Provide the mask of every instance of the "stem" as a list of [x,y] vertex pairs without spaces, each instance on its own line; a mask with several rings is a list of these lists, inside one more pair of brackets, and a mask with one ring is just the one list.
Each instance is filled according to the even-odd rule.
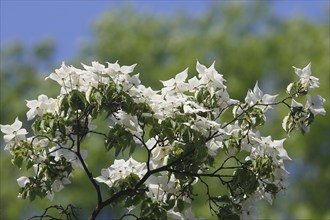
[[99,213],[101,209],[99,208],[102,203],[102,197],[99,185],[98,185],[94,179],[92,174],[89,170],[84,160],[81,155],[80,150],[80,142],[81,142],[79,133],[80,129],[80,120],[78,116],[78,111],[76,111],[76,115],[77,131],[77,137],[76,141],[77,145],[77,150],[76,154],[79,160],[82,165],[84,170],[93,186],[96,192],[97,196],[97,205],[89,219],[93,220],[96,219],[96,218]]
[[271,103],[260,103],[258,102],[249,107],[245,110],[244,109],[244,108],[240,106],[241,110],[242,108],[242,113],[241,113],[234,118],[223,126],[221,128],[223,129],[237,120],[243,115],[247,113],[248,111],[256,106],[267,106],[265,107],[276,105],[282,104],[286,105],[290,110],[291,107],[285,101],[289,99],[291,99],[296,95],[300,93],[298,92],[297,92],[292,95],[288,96],[277,102]]

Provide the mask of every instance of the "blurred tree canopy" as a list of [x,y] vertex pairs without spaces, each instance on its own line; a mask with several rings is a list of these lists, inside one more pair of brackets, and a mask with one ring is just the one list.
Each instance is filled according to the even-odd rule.
[[[320,79],[321,87],[317,92],[327,100],[325,107],[327,114],[324,118],[318,118],[307,135],[303,136],[294,134],[285,144],[287,151],[293,160],[287,163],[290,174],[290,184],[285,194],[277,198],[272,206],[265,204],[260,204],[260,219],[330,219],[330,197],[329,186],[330,182],[329,119],[329,45],[329,12],[324,11],[326,19],[322,22],[311,22],[301,17],[283,20],[275,16],[270,12],[268,3],[258,1],[246,3],[214,3],[200,16],[193,16],[180,11],[175,16],[163,17],[151,14],[141,13],[129,6],[114,9],[103,14],[95,23],[92,29],[94,39],[82,47],[73,60],[65,63],[87,63],[94,60],[105,63],[118,61],[122,65],[138,64],[135,70],[140,73],[143,83],[157,89],[160,85],[159,80],[168,79],[187,67],[191,68],[189,74],[195,74],[196,59],[210,65],[214,60],[219,71],[224,74],[231,98],[241,99],[245,97],[247,89],[252,88],[258,79],[261,89],[267,93],[273,94],[279,91],[283,91],[290,80],[297,79],[291,66],[303,67],[312,62],[312,74]],[[36,99],[37,94],[44,93],[50,96],[56,94],[56,87],[43,79],[45,75],[39,74],[40,70],[53,71],[55,44],[48,39],[36,45],[31,51],[18,42],[1,48],[1,65],[0,124],[12,123],[17,115],[24,121],[26,109],[24,100]],[[39,201],[34,204],[17,199],[18,187],[15,180],[19,176],[15,167],[11,165],[9,155],[1,149],[1,190],[0,219],[18,219],[30,217],[39,213],[51,203],[45,200]],[[76,171],[73,183],[56,196],[55,202],[76,205],[82,215],[94,206],[94,195],[84,193],[91,189],[82,173]],[[86,144],[91,150],[87,160],[95,175],[113,159],[112,155],[103,156],[102,140],[91,140]],[[285,132],[281,130],[281,120],[284,115],[279,111],[273,113],[269,119],[274,126],[268,126],[264,132],[270,134],[275,138],[285,138]],[[205,208],[196,210],[196,215],[204,213],[208,207],[202,197],[197,203],[199,207],[205,206]],[[105,216],[111,212],[102,214]]]

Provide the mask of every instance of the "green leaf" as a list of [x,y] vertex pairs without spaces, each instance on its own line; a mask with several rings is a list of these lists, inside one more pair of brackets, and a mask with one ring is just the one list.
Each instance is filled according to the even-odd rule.
[[58,127],[59,131],[63,134],[66,134],[66,126],[64,122],[64,120],[63,122],[62,120],[58,122]]
[[155,127],[151,127],[149,131],[149,137],[155,137],[157,134],[156,129],[153,128]]
[[231,203],[231,200],[228,195],[224,195],[222,196],[212,196],[211,199],[216,202]]
[[140,179],[136,174],[132,173],[126,177],[125,180],[128,184],[129,188],[134,188],[136,186]]
[[96,102],[100,107],[102,104],[103,96],[99,91],[95,90],[95,91],[92,95],[93,101],[97,101]]
[[36,193],[32,190],[30,190],[29,197],[29,199],[31,202],[35,200],[36,196]]
[[233,207],[232,205],[226,205],[222,207],[221,207],[218,214],[218,220],[240,220],[240,217],[232,211]]
[[141,205],[141,212],[140,216],[144,216],[142,217],[150,215],[152,212],[154,207],[151,200],[149,199],[145,200],[144,200]]
[[27,171],[30,167],[31,168],[34,164],[35,163],[31,160],[28,160],[26,166]]
[[135,143],[131,143],[129,152],[129,156],[131,156],[135,150],[136,148],[136,144]]
[[20,168],[22,167],[23,161],[23,157],[19,155],[20,156],[15,157],[12,162],[13,162],[13,164]]
[[242,194],[247,194],[247,195],[251,194],[257,189],[259,184],[257,179],[255,175],[251,170],[242,168],[240,168],[236,170],[231,182],[230,181],[230,186],[234,194],[233,196],[239,195]]
[[165,209],[168,210],[172,209],[174,207],[176,200],[177,199],[171,199],[168,201],[167,202],[164,206]]
[[23,188],[21,192],[21,195],[23,199],[27,199],[26,198],[28,194],[28,192]]
[[115,145],[115,156],[117,157],[118,156],[122,149],[121,145],[120,144],[116,144],[118,145]]
[[279,192],[279,188],[274,184],[267,184],[266,189],[265,187],[266,192],[268,192],[272,194],[273,195],[277,194]]
[[63,96],[60,101],[60,111],[64,113],[65,117],[66,116],[70,107],[69,102],[69,95],[67,94]]
[[195,97],[197,101],[197,102],[202,103],[203,99],[203,88],[199,90],[195,96]]
[[176,210],[179,212],[183,212],[190,204],[186,202],[181,199],[177,199],[177,203]]
[[85,97],[84,93],[77,90],[74,90],[70,92],[69,97],[69,105],[74,111],[79,109],[81,110],[85,109],[85,107],[87,103],[86,97]]

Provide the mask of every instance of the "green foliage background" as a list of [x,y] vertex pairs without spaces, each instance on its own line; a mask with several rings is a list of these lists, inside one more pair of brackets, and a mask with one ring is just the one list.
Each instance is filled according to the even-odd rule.
[[[330,219],[330,201],[329,186],[330,182],[329,121],[329,69],[329,9],[325,9],[326,19],[322,22],[315,23],[302,18],[283,20],[271,14],[267,3],[253,2],[246,4],[213,4],[200,16],[193,16],[180,12],[171,17],[163,17],[151,14],[143,14],[128,6],[115,9],[102,14],[95,22],[92,28],[93,40],[83,45],[74,58],[66,63],[79,66],[81,62],[87,64],[94,60],[104,63],[118,60],[121,65],[139,64],[135,70],[139,72],[143,83],[157,89],[161,85],[159,81],[168,79],[187,67],[190,67],[190,77],[195,74],[196,59],[209,66],[215,60],[217,69],[224,74],[231,97],[242,100],[249,88],[252,88],[258,79],[262,90],[270,94],[285,90],[286,85],[292,80],[298,80],[290,66],[303,67],[312,62],[312,74],[320,79],[321,87],[317,92],[327,100],[325,107],[328,114],[324,117],[317,117],[309,133],[303,137],[297,132],[284,144],[292,160],[286,163],[290,173],[288,189],[277,198],[272,206],[266,203],[260,203],[260,219]],[[60,65],[54,62],[55,43],[50,40],[44,40],[30,49],[18,41],[1,48],[0,124],[12,124],[17,114],[22,121],[26,120],[25,112],[27,111],[24,100],[36,99],[38,94],[43,93],[50,96],[56,96],[58,88],[54,83],[44,80],[44,76],[40,72],[51,72]],[[47,199],[39,200],[31,203],[17,199],[18,186],[15,180],[22,175],[11,163],[9,154],[3,151],[3,142],[1,148],[1,188],[0,219],[23,219],[42,213],[43,209],[51,204]],[[71,204],[76,205],[83,220],[91,211],[95,203],[94,191],[82,172],[76,171],[72,184],[56,195],[54,203]],[[84,145],[90,151],[87,161],[89,166],[95,176],[99,175],[100,168],[109,166],[113,160],[112,151],[104,155],[103,140],[91,138]],[[284,115],[280,109],[271,113],[268,118],[271,125],[262,129],[263,134],[269,134],[278,139],[286,137],[280,123]],[[197,213],[201,215],[208,212],[208,206],[204,198],[199,198],[195,203]],[[100,219],[118,216],[116,211],[104,210]],[[101,118],[98,123],[100,127],[105,126]],[[144,155],[138,155],[141,159]]]

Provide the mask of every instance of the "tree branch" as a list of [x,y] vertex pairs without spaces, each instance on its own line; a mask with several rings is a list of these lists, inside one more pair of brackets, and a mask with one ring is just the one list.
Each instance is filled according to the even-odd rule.
[[76,140],[77,146],[77,150],[76,154],[79,160],[82,165],[84,170],[93,186],[96,192],[97,196],[97,205],[93,212],[91,218],[89,219],[95,219],[98,214],[100,210],[98,207],[102,204],[102,196],[99,185],[98,185],[94,179],[92,174],[89,170],[80,152],[80,142],[81,140],[79,135],[80,127],[80,120],[78,116],[78,111],[76,112],[77,116],[76,120],[77,126],[77,136]]

